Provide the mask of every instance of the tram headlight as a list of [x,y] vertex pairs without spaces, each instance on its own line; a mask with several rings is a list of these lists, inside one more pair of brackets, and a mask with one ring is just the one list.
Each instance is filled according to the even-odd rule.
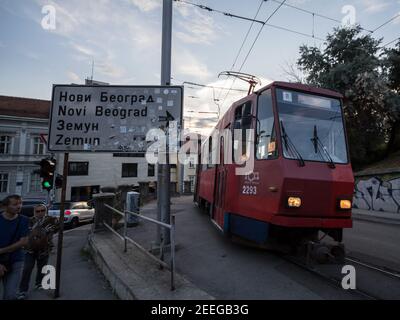
[[352,204],[350,200],[342,199],[340,200],[339,201],[339,208],[343,210],[348,210],[352,208]]
[[301,205],[301,198],[299,197],[288,197],[288,201],[287,202],[289,207],[300,207]]

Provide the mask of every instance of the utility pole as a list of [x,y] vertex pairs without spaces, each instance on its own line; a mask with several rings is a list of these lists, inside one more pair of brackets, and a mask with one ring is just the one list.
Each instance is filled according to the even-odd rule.
[[[163,222],[169,224],[170,222],[170,176],[169,153],[169,144],[168,127],[164,128],[166,136],[165,164],[159,164],[157,189],[158,205],[158,218]],[[172,28],[172,0],[163,0],[162,32],[162,44],[161,67],[161,86],[170,85],[171,75],[171,50]],[[165,246],[170,244],[170,238],[168,230],[163,229],[162,233],[158,229],[157,236],[157,241],[160,245],[163,240]],[[163,236],[161,241],[161,234]]]

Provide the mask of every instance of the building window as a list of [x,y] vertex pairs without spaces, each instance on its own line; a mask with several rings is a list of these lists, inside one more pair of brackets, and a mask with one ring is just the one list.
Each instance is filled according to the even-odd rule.
[[155,165],[153,164],[148,164],[148,177],[154,177],[155,173]]
[[44,142],[43,143],[40,137],[34,137],[33,140],[33,154],[38,155],[42,155],[46,153],[46,146]]
[[145,153],[113,153],[113,157],[134,157],[143,158],[145,157]]
[[122,166],[122,177],[137,177],[137,163],[123,163]]
[[190,191],[193,192],[194,192],[195,182],[195,176],[189,176],[190,186]]
[[195,167],[193,162],[191,161],[189,161],[189,167],[190,169],[194,169],[194,167]]
[[40,175],[36,173],[32,173],[31,175],[30,184],[30,189],[29,187],[30,192],[38,192],[42,191],[41,186],[41,180]]
[[8,191],[8,186],[9,174],[7,173],[0,173],[0,192],[3,193],[7,193]]
[[88,170],[89,162],[69,162],[68,165],[68,175],[71,176],[87,176],[88,174]]
[[7,154],[11,153],[11,136],[7,135],[0,135],[0,154]]

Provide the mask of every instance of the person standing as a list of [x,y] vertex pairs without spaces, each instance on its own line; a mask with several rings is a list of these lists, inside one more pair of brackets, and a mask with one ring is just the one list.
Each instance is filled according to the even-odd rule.
[[23,272],[21,282],[19,288],[19,293],[17,297],[20,300],[26,300],[28,293],[31,275],[36,263],[37,268],[35,282],[35,289],[42,289],[42,280],[44,276],[42,272],[44,266],[48,264],[49,257],[52,243],[51,242],[53,233],[57,230],[57,225],[56,218],[47,216],[47,207],[41,203],[34,208],[34,215],[30,220],[30,232],[28,238],[28,244],[26,249]]
[[17,299],[17,292],[20,281],[23,268],[24,257],[22,248],[27,245],[28,241],[27,237],[29,225],[29,220],[26,216],[19,215],[22,207],[22,198],[18,195],[11,195],[2,200],[3,211],[0,215],[0,280],[2,283],[4,288],[3,293],[3,300],[13,300]]

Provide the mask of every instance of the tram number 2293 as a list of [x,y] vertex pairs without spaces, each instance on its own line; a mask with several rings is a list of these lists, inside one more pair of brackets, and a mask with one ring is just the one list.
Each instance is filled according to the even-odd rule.
[[242,185],[242,194],[251,195],[256,195],[257,193],[257,187],[255,186],[244,185],[243,187]]

